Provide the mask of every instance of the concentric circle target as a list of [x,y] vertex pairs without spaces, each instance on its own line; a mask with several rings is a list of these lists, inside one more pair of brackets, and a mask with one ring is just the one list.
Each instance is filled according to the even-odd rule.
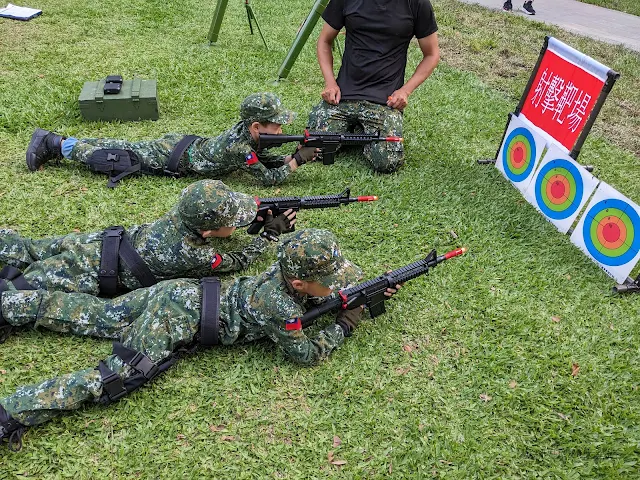
[[625,201],[617,199],[607,199],[597,203],[586,213],[583,229],[583,235],[586,247],[591,255],[600,263],[610,266],[619,266],[627,263],[634,259],[640,250],[640,232],[635,232],[635,226],[640,225],[640,218],[636,210]]
[[555,159],[544,165],[538,173],[535,185],[535,195],[538,206],[543,213],[551,219],[560,220],[566,219],[575,213],[582,202],[584,191],[583,180],[576,166],[564,159]]
[[508,178],[514,182],[520,182],[526,179],[533,170],[536,157],[536,147],[534,138],[530,131],[522,127],[517,127],[508,136],[505,141],[503,150],[502,161],[503,168]]

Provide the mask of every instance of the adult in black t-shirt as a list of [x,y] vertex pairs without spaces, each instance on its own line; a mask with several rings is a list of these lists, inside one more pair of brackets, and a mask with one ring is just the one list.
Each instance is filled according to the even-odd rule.
[[[311,111],[308,126],[313,130],[342,132],[361,126],[366,133],[380,133],[384,135],[402,136],[402,110],[406,107],[409,95],[429,77],[439,61],[439,50],[435,16],[429,0],[331,0],[322,15],[325,22],[317,44],[318,61],[325,81],[325,87],[322,93],[323,101]],[[381,142],[364,147],[364,154],[377,172],[393,172],[404,163],[402,143]],[[406,84],[404,78],[409,43],[415,35],[424,57]],[[345,49],[338,77],[334,79],[332,48],[333,41],[344,26],[346,30]]]

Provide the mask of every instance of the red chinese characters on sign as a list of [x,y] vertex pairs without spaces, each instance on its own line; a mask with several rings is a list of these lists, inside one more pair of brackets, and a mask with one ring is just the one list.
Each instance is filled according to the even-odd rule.
[[534,80],[525,100],[522,112],[528,120],[551,136],[569,150],[573,147],[589,116],[604,86],[604,81],[598,78],[582,68],[566,60],[552,51],[546,50]]

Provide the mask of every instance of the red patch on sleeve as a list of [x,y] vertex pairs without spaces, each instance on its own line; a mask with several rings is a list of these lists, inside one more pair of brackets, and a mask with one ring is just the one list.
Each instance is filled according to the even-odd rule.
[[286,320],[286,323],[285,328],[287,331],[296,330],[301,330],[302,328],[301,318],[292,318],[292,319]]
[[253,165],[259,162],[259,160],[256,154],[253,151],[245,157],[246,163],[248,166]]
[[222,256],[219,254],[215,254],[215,255],[212,260],[211,264],[211,268],[214,269],[215,269],[221,264],[222,260]]

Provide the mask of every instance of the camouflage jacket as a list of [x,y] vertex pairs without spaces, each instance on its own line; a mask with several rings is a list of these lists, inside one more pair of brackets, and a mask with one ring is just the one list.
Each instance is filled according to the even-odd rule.
[[[271,243],[259,236],[247,244],[242,234],[228,238],[212,238],[204,239],[188,229],[179,216],[179,203],[162,217],[150,224],[128,227],[126,230],[135,248],[158,280],[174,278],[196,278],[243,270],[268,248]],[[34,240],[23,238],[9,230],[0,230],[0,264],[9,264],[23,270],[26,279],[36,288],[98,294],[98,285],[97,281],[102,247],[102,232],[83,234],[71,234],[59,237]],[[131,290],[142,287],[123,261],[119,263],[119,283]]]
[[222,344],[231,344],[239,342],[247,342],[266,337],[274,342],[295,362],[306,365],[313,365],[327,358],[330,353],[344,342],[344,335],[341,327],[333,323],[318,332],[314,338],[310,338],[300,329],[286,330],[287,320],[302,316],[310,304],[317,303],[318,299],[300,295],[290,287],[284,278],[278,262],[262,274],[254,277],[240,277],[232,282],[224,282],[222,290],[220,312],[220,339]]
[[189,149],[186,170],[213,178],[219,178],[223,175],[239,170],[247,171],[267,186],[281,184],[291,173],[290,165],[284,163],[284,156],[274,155],[262,152],[258,155],[255,151],[258,146],[251,136],[243,120],[241,121],[215,138],[199,138]]

